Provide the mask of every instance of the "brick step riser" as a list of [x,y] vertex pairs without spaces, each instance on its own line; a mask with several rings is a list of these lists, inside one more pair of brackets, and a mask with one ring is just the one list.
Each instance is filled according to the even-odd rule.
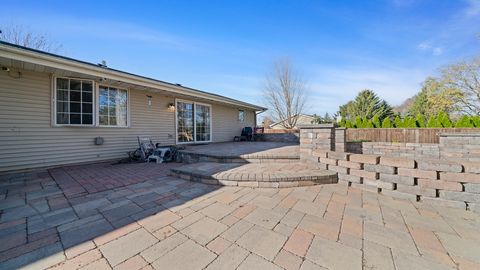
[[206,184],[229,186],[258,187],[273,188],[283,188],[303,186],[309,186],[327,184],[333,184],[338,183],[338,179],[337,175],[319,176],[304,176],[289,178],[288,180],[278,179],[269,179],[268,181],[254,180],[236,180],[228,178],[221,178],[219,179],[213,176],[202,175],[193,173],[188,173],[180,171],[175,170],[171,170],[170,175],[176,177],[194,182],[198,182]]

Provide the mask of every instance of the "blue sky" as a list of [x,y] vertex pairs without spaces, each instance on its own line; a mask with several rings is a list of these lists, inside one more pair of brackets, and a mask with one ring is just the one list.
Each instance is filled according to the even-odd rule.
[[106,4],[99,1],[30,1],[4,1],[0,10],[0,25],[19,24],[33,31],[46,34],[53,40],[63,45],[60,54],[96,63],[104,59],[110,67],[212,92],[253,103],[262,104],[261,93],[265,77],[275,60],[289,58],[308,81],[308,113],[334,113],[340,105],[351,99],[362,89],[372,89],[394,106],[418,92],[421,83],[427,76],[436,74],[439,67],[457,61],[480,55],[480,0],[459,0],[299,1],[138,1],[134,4],[118,1]]

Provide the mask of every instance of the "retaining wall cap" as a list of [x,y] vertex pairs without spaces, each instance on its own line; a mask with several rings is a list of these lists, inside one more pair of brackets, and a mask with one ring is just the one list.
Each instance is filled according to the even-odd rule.
[[439,136],[442,137],[480,137],[480,132],[475,132],[477,133],[439,133]]
[[334,124],[309,124],[305,125],[299,125],[298,128],[303,129],[309,129],[326,128],[334,128]]

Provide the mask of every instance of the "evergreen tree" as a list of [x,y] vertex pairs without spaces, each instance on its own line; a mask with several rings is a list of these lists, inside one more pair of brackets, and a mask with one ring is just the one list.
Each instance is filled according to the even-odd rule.
[[354,119],[357,117],[371,119],[376,115],[381,119],[393,115],[393,108],[384,100],[378,97],[373,91],[369,90],[364,90],[359,92],[355,99],[345,104],[340,106],[338,114],[347,119]]
[[363,118],[362,123],[362,127],[365,128],[374,128],[374,126],[372,120],[365,118]]
[[480,128],[480,116],[478,115],[476,116],[472,116],[471,119],[472,117],[471,121],[472,121],[474,126],[478,128]]
[[382,124],[382,128],[392,128],[392,124],[390,119],[391,118],[387,117],[383,120]]
[[355,119],[355,123],[354,124],[355,128],[362,128],[363,126],[363,122],[361,117],[357,116]]
[[451,121],[448,116],[444,111],[441,111],[437,116],[438,120],[442,126],[442,127],[447,128],[451,128],[453,126]]
[[403,122],[398,115],[397,115],[394,120],[394,127],[397,128],[402,128],[403,126]]
[[416,119],[416,125],[421,128],[425,128],[426,127],[425,118],[422,114],[417,114]]
[[415,128],[417,127],[416,122],[416,121],[413,117],[409,116],[408,116],[404,118],[403,125],[404,128]]
[[379,128],[381,127],[380,118],[376,115],[375,115],[372,120],[373,124],[373,125],[375,128]]
[[345,127],[348,128],[355,128],[354,124],[349,120],[346,120],[345,123]]
[[427,126],[429,128],[441,128],[442,126],[440,122],[438,121],[437,117],[433,116],[431,116],[428,121]]
[[430,112],[429,113],[428,98],[429,89],[426,82],[424,84],[421,91],[413,97],[413,101],[408,109],[408,113],[412,115],[427,115],[427,117]]
[[328,111],[327,114],[326,112],[323,118],[324,123],[333,123],[333,118],[329,115]]
[[468,115],[463,115],[455,124],[455,128],[469,128],[474,127],[474,125],[471,119],[471,117],[466,116]]

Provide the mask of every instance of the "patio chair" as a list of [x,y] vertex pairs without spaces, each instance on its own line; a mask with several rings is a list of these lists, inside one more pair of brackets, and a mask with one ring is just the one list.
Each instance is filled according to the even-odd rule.
[[172,146],[162,146],[158,144],[154,145],[150,138],[145,136],[138,136],[139,147],[141,154],[141,159],[147,162],[154,161],[158,164],[158,163],[162,163],[165,161],[174,161],[176,153],[176,150],[173,154],[172,150]]
[[143,136],[139,136],[137,137],[138,139],[139,147],[141,152],[141,156],[143,160],[147,161],[148,157],[153,154],[153,153],[156,148],[152,141],[151,141],[150,137]]
[[264,127],[256,127],[254,128],[253,139],[254,141],[261,140],[262,140],[262,137],[264,133]]
[[236,136],[234,137],[234,141],[252,141],[253,139],[253,131],[252,127],[244,127],[242,130],[241,134],[240,136]]

